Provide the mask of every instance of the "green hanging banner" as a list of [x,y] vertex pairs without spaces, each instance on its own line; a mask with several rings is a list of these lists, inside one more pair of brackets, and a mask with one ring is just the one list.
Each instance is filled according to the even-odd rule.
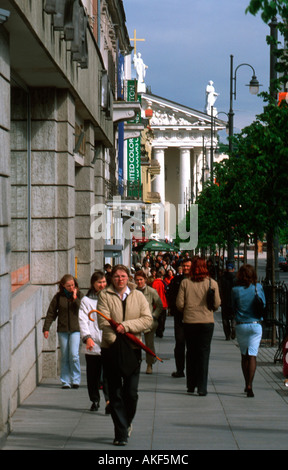
[[[127,139],[127,183],[128,187],[127,196],[129,197],[142,198],[141,189],[141,137]],[[127,83],[127,101],[139,101],[141,104],[141,95],[137,95],[137,80],[129,80]],[[137,115],[135,119],[127,122],[133,123],[137,123],[141,122],[141,116]]]

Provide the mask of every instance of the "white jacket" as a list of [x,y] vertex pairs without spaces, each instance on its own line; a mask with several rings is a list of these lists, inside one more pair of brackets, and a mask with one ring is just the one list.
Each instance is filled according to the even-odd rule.
[[95,344],[92,350],[86,350],[86,344],[82,342],[81,352],[86,354],[99,355],[101,354],[102,331],[99,330],[98,323],[98,314],[94,311],[90,316],[94,321],[94,322],[89,319],[88,315],[91,310],[95,310],[97,307],[98,299],[92,299],[86,296],[84,296],[81,301],[79,312],[79,321],[81,340],[82,340],[88,337],[91,337]]

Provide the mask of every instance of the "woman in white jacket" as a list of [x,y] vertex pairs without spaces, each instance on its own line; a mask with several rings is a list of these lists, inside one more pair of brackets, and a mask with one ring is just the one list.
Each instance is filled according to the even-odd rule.
[[109,400],[107,386],[103,372],[101,352],[102,331],[99,330],[98,323],[97,313],[93,312],[90,316],[94,321],[91,321],[88,316],[90,311],[97,309],[98,297],[100,291],[104,289],[107,284],[105,274],[99,270],[93,273],[90,282],[91,286],[86,296],[82,298],[79,310],[79,320],[80,332],[83,345],[82,347],[82,351],[85,355],[86,363],[86,372],[88,392],[89,397],[92,403],[90,410],[93,411],[98,411],[100,400],[100,395],[99,391],[102,376],[103,382],[103,391],[106,402],[106,415],[109,411]]

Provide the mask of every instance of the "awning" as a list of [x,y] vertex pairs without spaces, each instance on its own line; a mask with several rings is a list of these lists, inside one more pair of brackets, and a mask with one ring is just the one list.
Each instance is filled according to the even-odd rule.
[[104,245],[104,257],[106,258],[112,257],[116,257],[120,256],[123,250],[123,245],[114,245],[110,244],[112,245]]

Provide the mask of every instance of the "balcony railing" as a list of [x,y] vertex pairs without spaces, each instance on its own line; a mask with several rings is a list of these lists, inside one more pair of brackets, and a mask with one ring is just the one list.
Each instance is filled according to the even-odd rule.
[[105,199],[110,200],[116,196],[120,196],[125,199],[134,200],[141,200],[143,192],[143,187],[140,181],[126,181],[112,182],[106,179],[105,182]]

